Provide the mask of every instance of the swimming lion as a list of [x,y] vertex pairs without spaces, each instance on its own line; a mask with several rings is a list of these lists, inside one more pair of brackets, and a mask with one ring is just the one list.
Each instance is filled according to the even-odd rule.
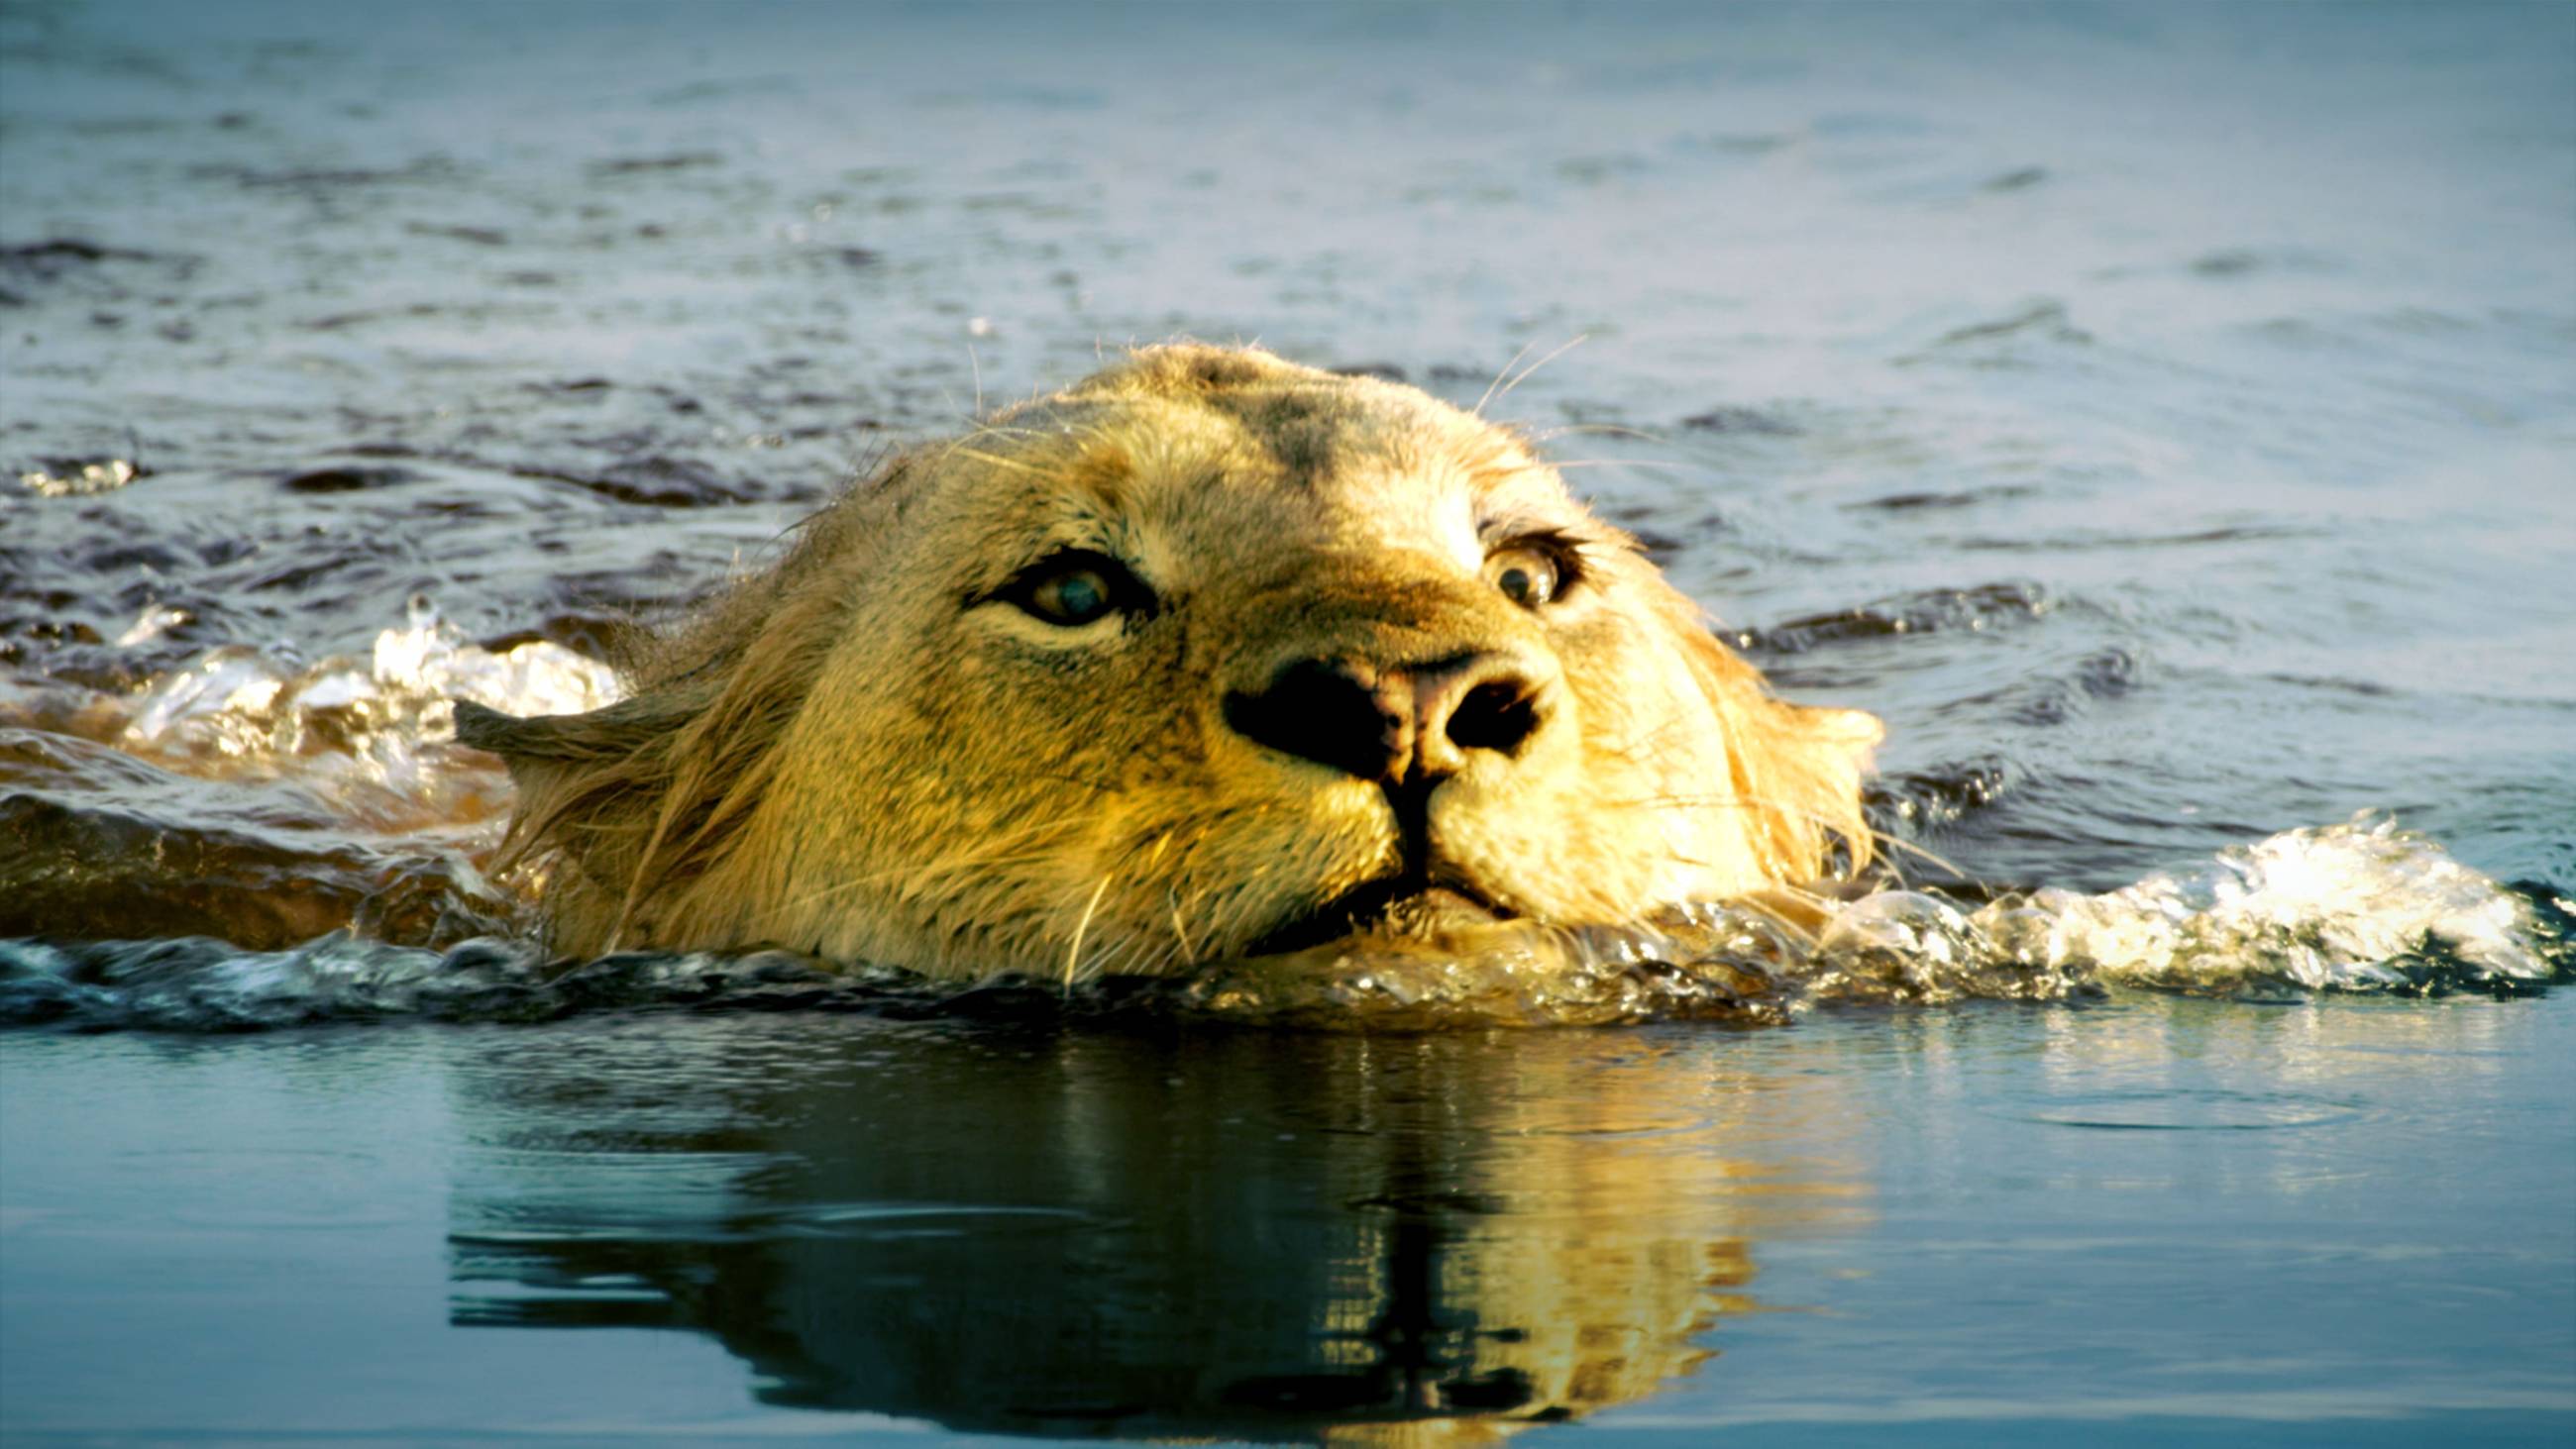
[[1309,369],[1256,350],[1176,345],[1147,348],[1064,391],[1008,409],[965,438],[907,453],[809,519],[782,559],[646,649],[625,702],[588,714],[521,719],[460,703],[460,738],[504,757],[519,788],[508,855],[555,862],[545,899],[556,949],[785,947],[951,976],[1181,973],[1211,962],[1514,917],[1565,925],[1633,922],[1670,903],[1738,898],[1869,857],[1858,794],[1876,719],[1778,701],[1625,535],[1590,514],[1515,434],[1401,384]]

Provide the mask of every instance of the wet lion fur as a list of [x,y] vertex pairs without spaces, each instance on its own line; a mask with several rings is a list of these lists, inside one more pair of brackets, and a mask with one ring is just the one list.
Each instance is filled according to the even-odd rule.
[[[1308,369],[1256,350],[1172,345],[1145,349],[1068,389],[1003,411],[968,436],[903,454],[804,522],[781,557],[633,655],[626,701],[589,714],[521,719],[460,703],[459,737],[505,758],[520,792],[503,859],[540,866],[553,945],[565,952],[769,944],[945,974],[1171,972],[1232,955],[1400,867],[1406,847],[1380,785],[1246,737],[1226,715],[1297,659],[1360,660],[1395,669],[1464,656],[1507,659],[1537,722],[1512,750],[1480,749],[1431,793],[1420,825],[1442,867],[1502,913],[1562,924],[1629,921],[1662,904],[1738,897],[1868,860],[1858,787],[1880,728],[1869,715],[1778,701],[1625,535],[1592,517],[1516,434],[1399,384]],[[1118,561],[1145,592],[1107,617],[1074,628],[1035,615],[1015,582],[1069,551]],[[1488,552],[1542,546],[1566,564],[1562,595],[1530,608],[1485,580]]]

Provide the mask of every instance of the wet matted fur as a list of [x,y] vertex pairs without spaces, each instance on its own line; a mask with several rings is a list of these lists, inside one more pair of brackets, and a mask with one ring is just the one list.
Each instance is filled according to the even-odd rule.
[[1145,349],[1064,391],[1006,410],[966,437],[906,453],[806,521],[785,556],[641,651],[625,703],[584,715],[521,719],[460,705],[459,735],[506,758],[520,791],[508,855],[551,863],[544,901],[557,949],[716,948],[764,943],[950,975],[1183,971],[1206,961],[1462,916],[1618,924],[1673,902],[1735,898],[1868,859],[1858,786],[1880,728],[1869,715],[1780,702],[1623,534],[1591,515],[1516,434],[1397,383],[1312,370],[1254,350],[1175,345]]

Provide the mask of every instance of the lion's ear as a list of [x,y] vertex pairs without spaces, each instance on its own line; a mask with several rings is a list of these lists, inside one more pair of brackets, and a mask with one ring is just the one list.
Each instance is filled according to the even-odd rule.
[[676,692],[651,692],[584,714],[516,717],[464,699],[454,703],[457,740],[502,757],[519,795],[500,861],[504,865],[544,850],[561,850],[593,881],[619,889],[640,821],[659,800],[653,788],[666,769],[657,758],[704,705],[702,699]]
[[[686,908],[683,889],[721,859],[730,840],[764,797],[776,765],[773,747],[800,707],[819,659],[836,633],[798,618],[815,607],[807,597],[763,614],[744,607],[736,619],[719,614],[714,624],[766,629],[740,649],[729,635],[704,641],[698,666],[640,686],[633,698],[589,713],[518,718],[463,700],[455,704],[457,738],[504,759],[518,794],[496,869],[553,857],[576,868],[549,900],[557,945],[576,951],[600,950],[634,930],[657,933]],[[837,606],[829,591],[815,590],[827,606]]]
[[1793,883],[1817,878],[1830,870],[1837,837],[1849,868],[1856,871],[1872,857],[1872,837],[1861,808],[1861,783],[1885,731],[1878,718],[1858,710],[1794,704],[1771,696],[1759,672],[1693,619],[1680,622],[1684,650],[1724,727],[1733,793],[1750,811],[1755,842],[1778,878]]
[[1885,738],[1883,721],[1864,711],[1840,707],[1800,705],[1774,699],[1773,703],[1790,714],[1796,730],[1812,738],[1818,747],[1848,753],[1857,772],[1868,773],[1876,748]]
[[625,757],[682,723],[692,711],[666,695],[646,695],[583,714],[522,717],[506,714],[472,701],[458,700],[454,703],[456,734],[460,742],[501,756],[517,780],[526,768],[587,763]]

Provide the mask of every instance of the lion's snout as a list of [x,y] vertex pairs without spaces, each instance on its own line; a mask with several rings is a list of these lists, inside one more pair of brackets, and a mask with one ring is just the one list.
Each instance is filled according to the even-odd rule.
[[1459,773],[1481,752],[1513,759],[1546,727],[1553,708],[1535,670],[1513,653],[1473,649],[1416,664],[1389,665],[1351,656],[1298,658],[1281,666],[1258,692],[1229,691],[1221,709],[1229,729],[1265,748],[1367,780],[1393,785],[1425,782]]

